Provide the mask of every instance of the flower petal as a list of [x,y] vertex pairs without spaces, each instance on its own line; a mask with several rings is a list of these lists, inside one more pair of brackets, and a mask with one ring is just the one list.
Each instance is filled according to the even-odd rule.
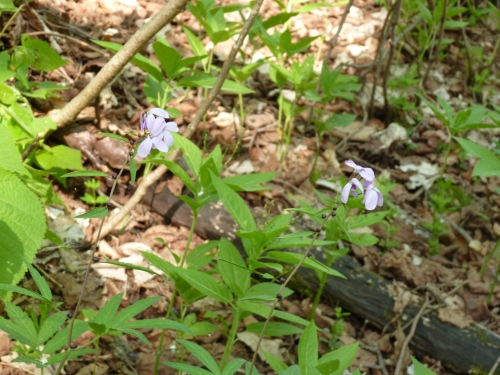
[[150,114],[146,116],[145,123],[147,128],[149,132],[153,132],[152,131],[154,125],[155,119],[156,119],[154,115]]
[[159,118],[155,118],[152,130],[150,130],[150,131],[154,138],[155,137],[159,136],[161,134],[165,127],[165,120],[164,118],[158,117]]
[[174,139],[171,133],[167,130],[166,129],[163,133],[163,137],[164,141],[168,147],[171,147],[173,145],[174,141]]
[[142,112],[140,116],[140,128],[141,130],[145,130],[146,128],[146,116],[145,112]]
[[378,199],[377,194],[372,188],[370,191],[366,193],[365,198],[365,202],[364,202],[366,210],[373,210],[376,208]]
[[150,110],[149,113],[163,118],[168,119],[169,117],[169,116],[168,112],[163,109],[159,108],[154,108]]
[[171,121],[169,122],[167,122],[166,125],[165,129],[170,131],[177,132],[178,132],[178,126],[175,122]]
[[377,198],[378,196],[377,202],[377,204],[380,208],[383,204],[383,196],[381,192],[376,188],[373,189],[377,192]]
[[146,157],[150,153],[152,146],[153,142],[151,138],[149,137],[148,137],[144,139],[144,140],[140,145],[138,149],[138,153],[137,154],[141,157]]
[[361,167],[357,165],[354,161],[350,160],[346,160],[345,163],[347,165],[351,167],[357,171],[360,169],[361,169]]
[[160,138],[162,137],[156,137],[152,139],[154,146],[159,150],[163,152],[168,152],[169,148],[165,142]]
[[341,195],[341,199],[344,204],[346,204],[348,200],[352,184],[353,183],[347,183],[342,190]]
[[362,193],[362,195],[364,191],[363,186],[359,180],[355,178],[353,178],[350,182],[351,184],[355,184],[361,191]]
[[367,181],[372,181],[375,179],[375,175],[374,171],[370,168],[361,168],[358,172],[363,179]]

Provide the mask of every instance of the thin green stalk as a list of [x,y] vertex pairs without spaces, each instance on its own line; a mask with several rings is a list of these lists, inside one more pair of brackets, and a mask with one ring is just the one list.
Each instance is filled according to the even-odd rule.
[[24,6],[26,4],[22,4],[13,14],[9,20],[7,22],[4,27],[0,32],[0,38],[2,37],[6,30]]
[[[69,331],[68,338],[67,349],[63,358],[57,370],[55,375],[60,375],[63,367],[69,356],[71,350],[71,344],[74,325],[75,320],[78,315],[88,281],[91,267],[94,262],[94,258],[97,251],[97,245],[98,245],[101,233],[104,223],[106,217],[102,217],[95,243],[93,245],[92,250],[92,254],[88,263],[81,292],[76,306],[70,321],[69,326]],[[125,167],[130,161],[130,156],[128,156],[123,166],[120,170],[115,180],[114,178],[112,187],[108,197],[108,202],[110,201],[118,182],[119,178],[123,172]]]
[[228,338],[223,356],[220,363],[220,368],[222,371],[229,361],[230,356],[234,343],[236,336],[237,331],[240,318],[241,310],[235,306],[233,309],[233,319],[230,332],[229,333]]
[[[320,278],[319,287],[316,293],[315,297],[313,301],[312,306],[307,319],[309,320],[313,320],[314,318],[316,309],[319,303],[320,299],[328,278],[328,275],[324,272],[323,271]],[[336,250],[332,250],[332,251],[327,258],[325,264],[329,266],[330,266],[334,259],[334,251]]]
[[[185,249],[179,267],[183,267],[186,260],[190,245],[194,232],[198,218],[199,214],[199,209],[197,210],[193,210],[193,219],[187,241]],[[161,334],[159,343],[158,348],[156,354],[154,370],[154,374],[157,375],[158,373],[160,359],[166,330],[163,330]],[[172,311],[172,307],[174,303],[177,292],[177,287],[174,283],[174,289],[172,295],[172,299],[169,304],[166,314],[165,319],[168,319]],[[185,308],[181,308],[181,317],[183,317]]]

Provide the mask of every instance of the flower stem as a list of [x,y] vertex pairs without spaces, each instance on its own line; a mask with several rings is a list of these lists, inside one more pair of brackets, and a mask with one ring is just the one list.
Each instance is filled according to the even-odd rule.
[[228,338],[223,356],[220,363],[220,368],[222,371],[229,361],[230,356],[234,343],[237,331],[240,318],[241,310],[237,307],[233,307],[233,319],[231,329],[229,333]]

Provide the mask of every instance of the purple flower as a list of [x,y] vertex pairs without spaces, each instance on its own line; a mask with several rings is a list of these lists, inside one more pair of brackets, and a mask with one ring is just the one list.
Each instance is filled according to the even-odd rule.
[[178,127],[176,123],[172,121],[165,123],[165,127],[163,131],[163,139],[167,146],[170,147],[174,144],[174,139],[171,133],[172,132],[178,132]]
[[141,157],[146,157],[151,151],[152,147],[159,149],[160,151],[167,152],[170,147],[163,141],[164,135],[164,130],[166,126],[165,119],[160,117],[156,118],[153,114],[150,114],[145,117],[144,123],[149,133],[144,140],[140,145],[138,149],[138,155]]
[[351,160],[347,160],[348,161],[345,161],[346,165],[347,165],[353,168],[365,181],[365,184],[368,180],[370,182],[374,180],[375,179],[375,175],[374,171],[370,168],[361,167],[356,164]]
[[375,187],[371,184],[367,187],[363,201],[365,205],[366,210],[373,210],[378,206],[382,206],[383,204],[383,197],[381,192]]
[[169,115],[168,112],[163,109],[159,108],[154,108],[146,112],[142,112],[140,116],[140,129],[142,130],[146,130],[147,126],[146,121],[147,116],[151,114],[157,116],[155,117],[160,117],[165,119],[169,119]]
[[353,191],[353,195],[357,197],[356,188],[356,187],[360,189],[362,194],[363,194],[364,188],[363,190],[363,186],[359,180],[355,178],[353,178],[350,182],[346,184],[342,190],[341,195],[341,199],[344,204],[346,204],[350,195],[351,190]]

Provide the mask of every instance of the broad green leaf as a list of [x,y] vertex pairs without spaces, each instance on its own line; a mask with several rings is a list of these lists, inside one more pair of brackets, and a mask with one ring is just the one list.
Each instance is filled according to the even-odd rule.
[[[43,349],[42,354],[50,354],[54,353],[64,347],[68,342],[69,330],[69,326],[66,326],[64,329],[56,333],[56,335],[46,343]],[[78,320],[76,320],[73,327],[72,336],[72,341],[74,340],[89,329],[88,323]]]
[[211,335],[214,331],[218,330],[218,328],[215,324],[208,322],[197,322],[188,327],[196,336],[200,336]]
[[139,300],[138,301],[122,310],[113,320],[110,325],[111,328],[118,328],[124,323],[125,323],[133,317],[148,308],[160,299],[161,299],[161,296],[156,296],[148,298]]
[[416,358],[412,356],[411,358],[414,368],[414,375],[436,375],[436,373],[431,370],[427,367],[420,363]]
[[[17,99],[15,94],[10,87],[3,83],[0,83],[0,102],[6,105],[11,105],[16,102]],[[0,56],[4,56],[1,53]]]
[[117,134],[105,132],[101,132],[100,135],[107,137],[108,137],[120,140],[128,143],[130,141],[127,138]]
[[[200,75],[186,76],[180,79],[177,84],[182,87],[200,87],[209,89],[213,88],[216,81],[217,77],[212,76],[204,74],[198,74]],[[221,91],[234,94],[251,94],[256,92],[248,88],[242,84],[226,79],[221,87]]]
[[35,155],[35,159],[37,163],[41,168],[45,170],[62,169],[66,169],[83,170],[84,168],[81,162],[81,152],[63,145],[57,145],[48,150],[43,149]]
[[[45,216],[41,204],[35,195],[12,173],[0,170],[0,249],[0,262],[3,266],[0,275],[0,283],[14,285],[20,281],[27,269],[23,259],[31,263],[43,240],[46,228]],[[10,300],[11,292],[1,291],[0,297],[6,300]]]
[[[297,265],[303,257],[303,254],[288,252],[275,251],[271,251],[266,254],[266,257]],[[304,267],[314,269],[320,272],[323,272],[330,275],[338,277],[345,278],[342,274],[335,270],[327,266],[322,263],[308,257],[307,256],[302,265]]]
[[262,351],[267,362],[271,367],[274,371],[276,373],[286,370],[287,366],[281,361],[270,353],[267,352],[263,350],[264,351]]
[[254,173],[246,175],[237,175],[224,178],[223,182],[230,187],[235,191],[244,191],[248,192],[257,191],[268,190],[272,187],[258,185],[258,184],[269,182],[279,174],[278,172],[269,172],[267,173]]
[[332,361],[325,362],[315,367],[321,374],[325,375],[329,375],[329,374],[334,372],[338,369],[340,364],[339,360],[330,360]]
[[190,169],[195,176],[199,176],[199,174],[203,159],[203,155],[201,150],[192,142],[188,139],[182,136],[177,133],[171,133],[174,137],[174,144],[182,150],[184,158]]
[[64,323],[67,319],[66,313],[62,312],[57,312],[45,319],[45,320],[38,334],[37,345],[45,344],[59,329]]
[[[267,336],[282,336],[298,334],[302,333],[303,329],[300,328],[287,323],[279,322],[269,322],[264,334]],[[257,323],[252,323],[247,327],[247,331],[250,332],[255,333],[260,335],[264,327],[265,322],[259,322]]]
[[179,64],[181,60],[181,55],[174,49],[168,46],[161,42],[153,42],[153,49],[160,62],[160,63],[168,78],[172,79],[177,71],[180,68]]
[[473,172],[473,176],[483,176],[485,177],[500,176],[500,160],[498,156],[493,157],[484,157],[479,160],[475,166]]
[[173,362],[163,362],[163,364],[169,367],[171,367],[184,373],[192,375],[213,375],[213,373],[196,366],[181,363]]
[[74,217],[75,218],[100,218],[104,217],[108,215],[108,209],[105,207],[97,207],[85,213]]
[[189,351],[204,365],[213,373],[211,374],[221,375],[221,372],[217,363],[207,350],[201,346],[193,342],[187,340],[181,339],[177,339],[178,343],[179,342]]
[[226,303],[230,303],[232,300],[232,294],[230,290],[223,284],[219,282],[213,277],[209,275],[202,272],[190,269],[185,269],[179,268],[177,270],[177,274],[188,283],[193,287],[201,292],[206,295],[218,301]]
[[[188,268],[199,269],[206,265],[214,256],[214,254],[208,254],[219,245],[219,241],[213,240],[203,244],[199,245],[190,251],[186,258],[186,263],[188,264]],[[204,258],[210,259],[206,264]]]
[[223,202],[224,206],[242,229],[248,231],[256,229],[256,225],[252,215],[245,201],[235,192],[230,188],[217,176],[211,173],[213,183],[222,202]]
[[108,174],[105,173],[100,171],[88,170],[84,170],[86,171],[76,171],[65,174],[59,177],[62,177],[60,178],[77,177],[98,177],[96,176],[104,177],[108,177]]
[[303,375],[301,371],[301,368],[297,365],[293,365],[282,371],[277,374],[279,375]]
[[365,214],[361,214],[348,221],[348,228],[350,229],[366,227],[377,223],[381,221],[387,215],[388,211],[381,211],[373,213]]
[[355,343],[351,344],[335,350],[335,351],[328,353],[321,357],[318,362],[318,366],[330,362],[334,360],[339,360],[339,365],[338,369],[328,375],[342,375],[345,370],[351,365],[354,360],[356,356],[359,344],[358,342]]
[[35,52],[36,56],[34,61],[34,65],[35,69],[40,70],[45,72],[49,72],[67,64],[67,63],[57,52],[52,49],[48,43],[38,39],[32,39],[26,34],[21,37],[21,42],[24,47],[29,49]]
[[266,29],[268,29],[275,26],[282,25],[285,23],[290,19],[295,16],[298,15],[298,12],[289,13],[283,12],[278,13],[280,14],[271,17],[266,20],[266,21],[262,22],[262,26]]
[[[198,57],[207,55],[207,52],[202,42],[197,38],[193,32],[186,27],[182,26],[188,40],[189,45],[190,45],[193,52]],[[206,58],[202,60],[204,67],[207,62]]]
[[299,364],[302,370],[303,374],[307,373],[306,365],[310,365],[314,367],[318,364],[318,345],[317,328],[312,320],[304,330],[300,338],[298,348],[298,358]]
[[13,12],[17,10],[17,8],[12,1],[13,0],[1,0],[0,3],[0,13],[5,12]]
[[[14,140],[10,131],[6,126],[0,126],[0,167],[7,170],[11,172],[16,172],[24,175],[31,176],[30,174],[21,161],[21,156],[15,144]],[[0,85],[0,96],[1,94],[1,83]]]
[[[156,80],[161,82],[163,79],[163,75],[161,71],[155,63],[141,54],[137,53],[131,60],[132,63],[136,65],[147,73],[151,74]],[[121,50],[123,46],[118,43],[105,41],[91,40],[93,42],[115,53]]]
[[219,244],[218,259],[218,266],[220,274],[223,280],[238,297],[242,297],[250,285],[250,270],[248,270],[244,261],[237,248],[229,241],[222,237]]
[[234,373],[241,368],[246,361],[245,360],[241,358],[237,358],[228,363],[224,368],[222,372],[222,375],[234,375]]
[[341,239],[348,241],[359,246],[370,246],[374,245],[378,242],[378,238],[370,234],[366,233],[358,233],[348,232],[341,236]]
[[480,158],[489,157],[493,158],[497,155],[492,151],[487,148],[476,143],[463,138],[453,137],[453,139],[459,143],[466,152],[476,157]]

